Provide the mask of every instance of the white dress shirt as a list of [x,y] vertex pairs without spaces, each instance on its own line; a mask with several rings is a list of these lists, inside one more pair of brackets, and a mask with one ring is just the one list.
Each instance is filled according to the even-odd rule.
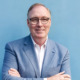
[[[35,42],[32,37],[31,35],[31,37],[32,41],[34,45],[34,47],[37,57],[39,65],[40,73],[41,75],[42,66],[44,57],[46,45],[48,38],[47,36],[47,39],[43,45],[41,47],[37,44]],[[47,78],[44,78],[44,80],[47,80]]]

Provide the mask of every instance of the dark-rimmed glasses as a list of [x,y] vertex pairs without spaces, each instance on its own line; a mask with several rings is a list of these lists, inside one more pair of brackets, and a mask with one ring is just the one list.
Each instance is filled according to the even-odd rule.
[[39,22],[39,20],[40,20],[42,24],[47,24],[50,18],[47,18],[47,17],[39,19],[39,18],[35,17],[31,18],[28,18],[29,21],[30,19],[31,24],[38,24]]

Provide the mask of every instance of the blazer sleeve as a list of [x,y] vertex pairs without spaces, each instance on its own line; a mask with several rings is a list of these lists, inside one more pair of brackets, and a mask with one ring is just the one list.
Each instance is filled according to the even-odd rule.
[[7,44],[5,48],[5,54],[3,63],[2,72],[2,80],[43,80],[43,78],[30,78],[16,77],[12,76],[8,74],[8,70],[11,68],[15,68],[14,69],[18,70],[18,66],[16,58],[16,56],[15,52],[9,44]]
[[65,71],[65,74],[69,74],[71,77],[70,65],[70,60],[69,51],[67,50],[62,62],[61,68],[60,72]]

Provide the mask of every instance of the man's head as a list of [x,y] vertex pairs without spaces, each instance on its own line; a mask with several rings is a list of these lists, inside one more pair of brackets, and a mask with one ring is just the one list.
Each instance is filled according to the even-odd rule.
[[49,12],[51,17],[51,12],[45,5],[38,3],[36,3],[32,5],[28,10],[27,17],[29,16],[29,12],[35,7],[38,6],[42,6],[45,7]]
[[33,38],[46,38],[48,34],[51,24],[51,14],[49,9],[47,8],[42,4],[36,3],[37,4],[33,4],[29,9],[27,15],[28,16],[27,23],[30,30],[30,32]]

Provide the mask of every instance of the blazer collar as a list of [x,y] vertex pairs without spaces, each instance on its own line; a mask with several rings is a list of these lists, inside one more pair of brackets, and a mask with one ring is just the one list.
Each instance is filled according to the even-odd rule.
[[26,55],[29,59],[33,67],[36,74],[36,77],[40,77],[40,72],[37,58],[34,48],[33,42],[32,41],[30,35],[26,37],[24,41],[24,45],[25,45],[23,49],[24,49]]
[[33,45],[33,43],[31,39],[31,38],[30,34],[29,36],[25,37],[24,41],[24,45]]
[[43,62],[42,69],[41,75],[42,73],[41,77],[46,77],[45,74],[45,72],[48,67],[49,64],[50,66],[50,63],[53,58],[56,51],[55,50],[55,43],[52,41],[48,39],[48,40],[45,52],[45,53]]

